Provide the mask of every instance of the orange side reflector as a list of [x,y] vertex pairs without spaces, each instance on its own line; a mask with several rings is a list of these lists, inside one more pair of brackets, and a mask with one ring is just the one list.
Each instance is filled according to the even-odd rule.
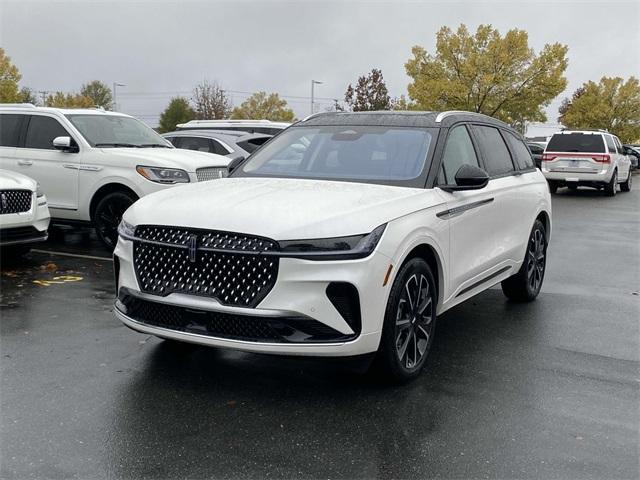
[[388,282],[393,266],[392,264],[389,264],[389,266],[386,272],[383,283],[383,286],[386,286]]

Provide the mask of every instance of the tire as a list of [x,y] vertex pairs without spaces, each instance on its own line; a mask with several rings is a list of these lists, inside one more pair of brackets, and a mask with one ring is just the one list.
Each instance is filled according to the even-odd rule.
[[511,300],[517,302],[529,302],[535,300],[539,293],[543,282],[546,269],[546,253],[547,245],[545,228],[543,224],[540,220],[536,220],[530,234],[524,260],[520,269],[516,274],[501,282],[501,286],[504,294]]
[[422,258],[412,258],[403,265],[392,285],[386,309],[380,346],[374,361],[374,367],[384,380],[399,383],[414,379],[419,375],[425,364],[434,337],[436,321],[437,285],[429,266]]
[[555,181],[548,181],[549,190],[551,194],[555,194],[557,193],[558,185]]
[[616,195],[617,191],[617,170],[614,170],[614,172],[611,179],[608,183],[606,183],[604,187],[604,191],[606,195],[612,197]]
[[118,226],[126,209],[134,203],[137,199],[135,195],[126,191],[116,191],[106,195],[97,203],[93,216],[93,223],[99,238],[106,248],[113,252],[116,245],[118,236],[117,231]]
[[630,168],[626,181],[620,184],[621,191],[623,192],[627,192],[631,191],[632,185],[632,173]]

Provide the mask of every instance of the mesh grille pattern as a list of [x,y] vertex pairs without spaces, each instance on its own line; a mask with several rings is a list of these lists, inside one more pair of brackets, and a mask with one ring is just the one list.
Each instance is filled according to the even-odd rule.
[[0,214],[9,214],[25,212],[29,211],[31,209],[32,197],[32,192],[29,190],[0,190]]
[[[137,279],[143,292],[164,296],[173,293],[182,293],[216,298],[220,303],[237,306],[254,307],[265,297],[275,284],[278,270],[278,258],[251,254],[242,254],[243,251],[259,252],[277,250],[277,244],[271,240],[227,232],[209,231],[182,228],[149,226],[139,226],[136,230],[136,237],[162,243],[162,244],[134,241],[134,263]],[[196,249],[190,252],[189,245],[192,241]],[[208,251],[203,248],[214,248],[222,251]]]
[[196,170],[196,174],[198,182],[212,180],[222,178],[227,176],[228,172],[227,167],[208,167],[206,168],[201,168]]

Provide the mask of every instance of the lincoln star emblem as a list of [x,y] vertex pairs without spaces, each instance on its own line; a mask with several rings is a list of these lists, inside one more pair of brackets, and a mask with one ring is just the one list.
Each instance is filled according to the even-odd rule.
[[189,260],[191,263],[195,263],[196,261],[197,245],[197,235],[194,234],[190,236],[188,244]]
[[2,209],[5,210],[8,208],[8,204],[6,194],[2,193],[1,196]]

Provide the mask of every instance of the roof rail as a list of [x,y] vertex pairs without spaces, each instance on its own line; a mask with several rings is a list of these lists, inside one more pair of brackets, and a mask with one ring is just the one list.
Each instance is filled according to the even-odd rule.
[[0,103],[0,107],[13,108],[37,108],[34,104],[30,103]]
[[443,119],[450,115],[459,114],[474,115],[486,117],[487,115],[476,112],[465,111],[455,110],[450,110],[452,111],[447,111],[441,112],[437,115],[435,121],[436,123],[440,123]]
[[192,120],[187,122],[181,125],[187,125],[212,124],[239,124],[256,123],[268,125],[274,123],[282,123],[280,122],[273,122],[269,120],[261,119],[257,120],[247,119],[215,119],[213,120]]

